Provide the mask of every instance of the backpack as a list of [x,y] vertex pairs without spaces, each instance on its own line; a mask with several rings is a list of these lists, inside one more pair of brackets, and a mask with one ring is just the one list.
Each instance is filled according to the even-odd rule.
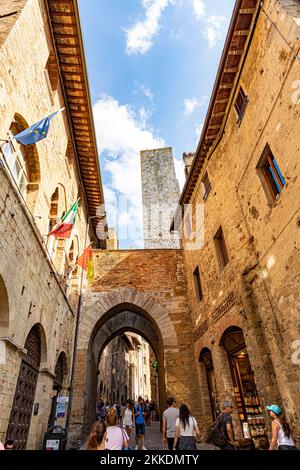
[[209,432],[209,436],[208,437],[210,442],[211,442],[216,446],[221,448],[225,447],[226,444],[228,440],[228,437],[225,429],[223,423],[223,414],[220,414],[217,418],[216,420],[211,427]]

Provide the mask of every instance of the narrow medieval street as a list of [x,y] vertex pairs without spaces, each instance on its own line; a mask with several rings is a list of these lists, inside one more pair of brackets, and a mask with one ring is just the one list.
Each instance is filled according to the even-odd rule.
[[132,432],[130,447],[135,447],[135,432],[142,450],[163,450],[163,438],[170,451],[223,450],[296,450],[300,443],[300,0],[0,0],[0,450],[81,450],[126,450],[128,432]]

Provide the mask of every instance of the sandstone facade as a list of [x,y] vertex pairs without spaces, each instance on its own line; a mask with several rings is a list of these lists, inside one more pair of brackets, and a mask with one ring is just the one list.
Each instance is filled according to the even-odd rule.
[[[190,239],[182,241],[188,281],[190,304],[194,323],[195,357],[198,362],[202,401],[202,410],[205,426],[211,424],[212,416],[210,407],[211,389],[209,392],[205,362],[200,362],[201,352],[210,351],[214,370],[214,399],[221,407],[222,399],[234,398],[236,412],[235,417],[237,433],[242,436],[231,370],[222,337],[229,328],[240,328],[243,333],[259,397],[268,427],[270,423],[265,412],[265,405],[276,402],[282,405],[293,428],[294,436],[300,438],[300,419],[299,396],[300,367],[295,354],[297,341],[300,337],[299,266],[300,243],[298,194],[300,189],[299,182],[299,101],[295,93],[300,67],[294,51],[299,51],[299,28],[300,8],[296,2],[268,0],[258,12],[257,22],[246,59],[233,89],[233,100],[226,111],[226,119],[219,142],[206,156],[189,201],[193,208],[204,205],[204,245],[200,248],[191,249]],[[260,162],[267,148],[271,149],[285,181],[285,185],[274,200],[270,198],[270,193],[260,169]],[[235,105],[241,86],[248,100],[242,119],[238,119]],[[220,262],[220,241],[216,235],[221,226],[229,260],[225,267]],[[200,299],[195,289],[195,270],[199,268],[202,292]],[[209,176],[210,187],[208,193],[203,181],[205,174]]]
[[[87,222],[89,214],[79,168],[75,159],[76,148],[72,142],[71,131],[72,124],[65,111],[53,119],[47,139],[26,148],[19,145],[14,141],[12,146],[1,146],[0,185],[0,341],[1,345],[0,384],[0,440],[4,441],[6,437],[12,437],[28,449],[40,449],[51,412],[53,397],[57,394],[53,389],[58,374],[62,373],[59,395],[68,396],[71,378],[75,323],[77,311],[79,280],[80,274],[74,263],[87,242],[93,239],[92,231],[87,233]],[[14,2],[16,14],[1,20],[0,57],[1,70],[0,75],[0,138],[6,139],[54,111],[66,106],[63,87],[58,78],[58,64],[53,63],[54,47],[50,31],[49,20],[44,2],[30,0]],[[80,201],[77,220],[71,239],[66,241],[47,237],[50,229],[79,197]],[[34,370],[25,366],[26,374],[37,375],[37,386],[31,382],[28,389],[32,390],[31,402],[22,388],[20,370],[27,358],[36,353],[37,364]],[[16,157],[21,162],[23,179],[19,179],[17,184],[13,181],[12,172],[17,178],[16,167],[11,163]],[[38,345],[36,350],[30,349],[35,335]]]
[[[300,438],[299,382],[300,378],[298,343],[300,338],[299,311],[299,175],[299,85],[300,7],[291,0],[266,0],[262,6],[257,0],[238,0],[234,19],[222,59],[219,74],[201,140],[193,159],[189,158],[186,186],[180,199],[182,205],[190,203],[192,211],[199,206],[204,214],[204,243],[199,246],[184,237],[181,250],[170,236],[163,246],[161,214],[144,227],[155,231],[156,243],[146,235],[146,246],[157,249],[94,251],[95,281],[85,287],[76,354],[75,381],[69,427],[69,446],[81,446],[93,422],[99,385],[97,373],[101,354],[110,340],[129,331],[148,341],[158,362],[159,393],[157,397],[162,413],[167,395],[175,396],[179,403],[187,403],[204,432],[226,398],[234,399],[237,438],[242,436],[241,413],[238,401],[233,355],[240,353],[240,361],[249,358],[248,375],[253,378],[268,431],[270,427],[264,406],[275,401],[283,406],[296,438]],[[72,66],[78,73],[70,86],[63,67],[55,62],[55,47],[49,26],[49,15],[41,2],[19,0],[19,13],[1,23],[7,29],[0,37],[0,112],[0,136],[4,139],[53,111],[67,105],[69,112],[55,116],[47,139],[27,149],[18,146],[2,148],[0,174],[0,329],[1,412],[0,441],[5,439],[11,418],[12,407],[18,405],[18,379],[23,360],[35,360],[39,364],[29,371],[37,375],[37,385],[31,405],[27,449],[39,449],[52,410],[53,386],[59,385],[61,394],[68,395],[72,380],[72,363],[80,272],[74,264],[85,243],[94,239],[93,230],[87,231],[89,218],[102,190],[95,160],[96,149],[85,73],[83,50],[70,45],[78,32],[63,40],[77,57]],[[177,203],[179,194],[171,148],[142,152],[143,201],[145,206]],[[73,237],[67,243],[48,238],[49,229],[79,196],[81,202]],[[12,155],[24,161],[23,173],[27,177],[14,184],[9,169]],[[69,9],[77,2],[53,2],[50,7]],[[271,185],[275,172],[282,182],[279,189]],[[184,236],[195,229],[195,218]],[[77,158],[81,151],[87,159],[83,163]],[[273,169],[266,172],[271,158]],[[65,21],[74,21],[71,13]]]

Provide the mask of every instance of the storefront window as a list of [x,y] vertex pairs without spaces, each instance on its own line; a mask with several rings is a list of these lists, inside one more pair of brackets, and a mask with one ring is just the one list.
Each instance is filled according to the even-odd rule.
[[255,448],[267,449],[269,445],[268,440],[265,423],[260,402],[255,384],[254,373],[251,366],[246,347],[243,334],[241,330],[229,331],[223,338],[223,345],[227,352],[231,369],[237,406],[240,420],[243,432],[245,438],[252,438]]

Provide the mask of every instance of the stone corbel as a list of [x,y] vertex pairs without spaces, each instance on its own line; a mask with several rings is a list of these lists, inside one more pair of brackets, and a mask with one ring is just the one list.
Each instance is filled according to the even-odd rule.
[[41,373],[39,374],[44,374],[49,376],[53,379],[55,379],[56,375],[56,374],[47,367],[42,367],[39,372]]
[[24,357],[27,355],[27,350],[22,346],[18,344],[14,341],[12,337],[0,337],[0,341],[7,343],[15,349],[16,349],[21,356]]

